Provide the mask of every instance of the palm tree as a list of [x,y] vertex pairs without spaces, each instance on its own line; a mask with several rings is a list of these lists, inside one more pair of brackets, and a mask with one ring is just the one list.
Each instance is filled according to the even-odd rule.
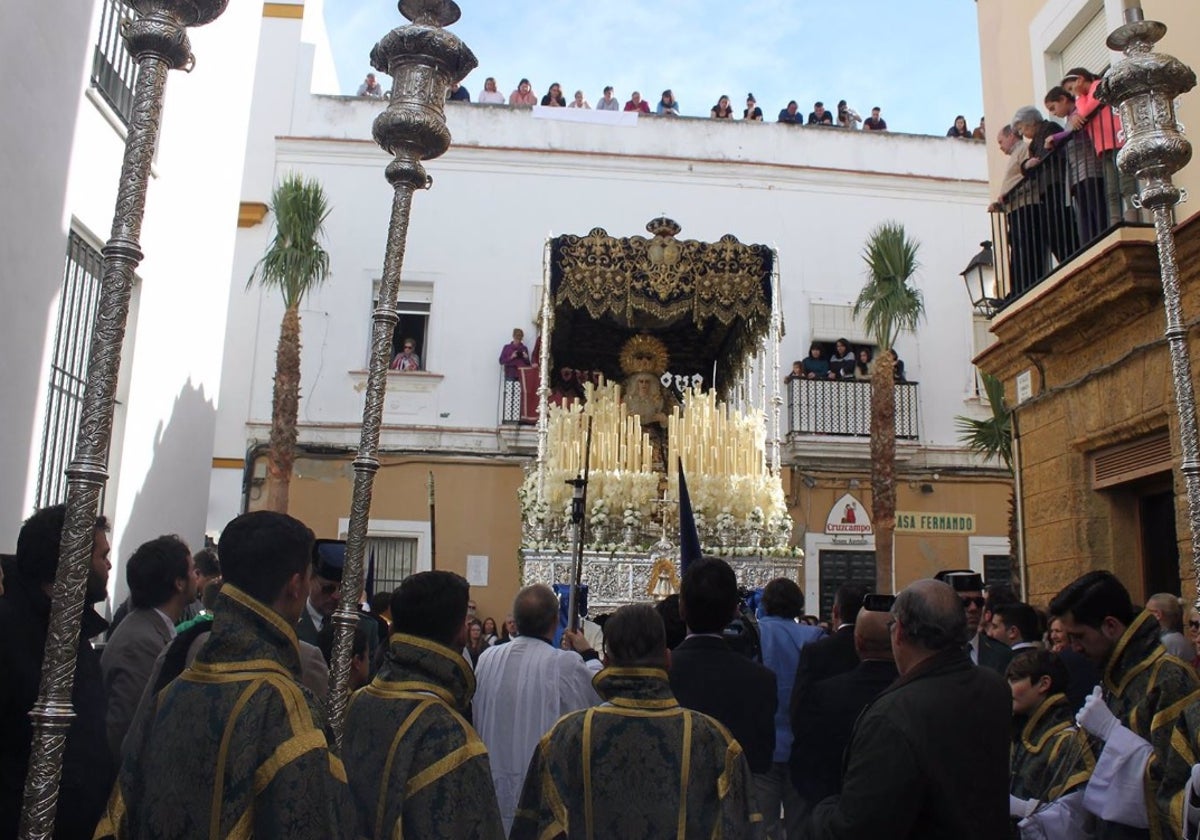
[[[1003,382],[989,374],[980,374],[991,409],[991,416],[983,420],[961,415],[956,417],[959,440],[970,450],[989,460],[999,459],[1011,475],[1015,475],[1013,457],[1013,434],[1012,411],[1005,402]],[[1015,482],[1010,488],[1009,511],[1009,531],[1010,561],[1017,556],[1018,535],[1017,530]],[[1017,577],[1016,563],[1012,563],[1014,581]]]
[[922,293],[910,283],[919,266],[917,255],[919,244],[908,237],[902,225],[896,222],[886,222],[872,231],[864,247],[863,258],[868,268],[867,281],[855,302],[854,316],[863,315],[864,326],[877,346],[872,375],[870,444],[871,456],[872,509],[875,533],[877,586],[889,587],[892,582],[892,560],[896,501],[895,478],[895,400],[894,365],[890,352],[901,331],[914,331],[924,313]]
[[256,278],[264,289],[277,288],[282,294],[285,306],[277,347],[267,474],[267,509],[280,512],[287,512],[290,480],[295,457],[300,376],[300,305],[305,296],[328,278],[330,257],[319,242],[329,210],[326,198],[319,182],[291,173],[274,189],[270,208],[275,218],[275,236],[253,271],[247,285],[252,286]]

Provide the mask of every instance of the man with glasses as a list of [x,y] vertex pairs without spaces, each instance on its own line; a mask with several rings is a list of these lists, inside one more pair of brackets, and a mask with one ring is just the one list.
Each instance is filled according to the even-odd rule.
[[980,574],[970,570],[947,570],[936,574],[935,579],[949,584],[963,603],[966,617],[966,651],[972,663],[1003,675],[1012,657],[1012,651],[1008,646],[989,637],[982,622],[986,601],[983,592],[983,582]]
[[1200,680],[1188,664],[1168,654],[1159,639],[1159,626],[1150,612],[1136,612],[1127,589],[1110,571],[1091,571],[1068,585],[1050,603],[1050,613],[1061,621],[1068,645],[1102,669],[1103,678],[1077,716],[1078,723],[1103,746],[1084,796],[1084,807],[1098,818],[1099,838],[1145,838],[1180,837],[1182,829],[1181,800],[1191,772],[1196,731],[1185,712],[1200,701]]
[[865,709],[857,719],[846,750],[841,795],[824,799],[814,810],[807,835],[825,840],[850,840],[858,838],[971,838],[975,840],[1004,840],[1008,839],[1009,739],[1012,703],[1010,691],[1001,676],[971,665],[962,644],[967,622],[958,593],[944,582],[926,579],[914,582],[899,594],[886,624],[899,678]]
[[[300,619],[296,626],[296,633],[300,641],[319,647],[319,634],[340,603],[342,577],[345,558],[345,540],[316,540],[314,552],[312,574],[309,580],[309,595]],[[374,664],[377,650],[380,644],[380,624],[360,609],[359,626],[363,628],[367,638],[368,662]]]

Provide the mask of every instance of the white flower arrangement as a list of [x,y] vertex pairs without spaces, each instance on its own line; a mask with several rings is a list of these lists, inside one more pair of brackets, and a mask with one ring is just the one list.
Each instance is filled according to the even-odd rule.
[[625,528],[637,528],[641,526],[642,520],[642,516],[641,511],[636,508],[626,508],[623,513],[622,521]]

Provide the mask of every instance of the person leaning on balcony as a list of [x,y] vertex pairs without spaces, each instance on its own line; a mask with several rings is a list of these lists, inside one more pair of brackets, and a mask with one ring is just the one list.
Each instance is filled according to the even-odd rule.
[[612,111],[616,111],[620,110],[620,104],[613,94],[613,89],[610,84],[603,89],[603,95],[597,102],[596,110]]
[[840,338],[836,341],[834,352],[830,360],[830,369],[838,379],[847,380],[854,378],[855,361],[856,357],[852,348],[847,339]]
[[[1042,222],[1051,252],[1061,265],[1077,250],[1078,243],[1073,209],[1070,204],[1066,184],[1066,161],[1064,155],[1053,155],[1046,151],[1047,140],[1063,128],[1057,123],[1044,118],[1035,106],[1024,106],[1015,113],[1012,124],[1029,142],[1029,157],[1022,165],[1025,174],[1035,179],[1041,198]],[[1035,169],[1039,174],[1033,176]]]
[[358,87],[357,96],[378,99],[384,98],[384,92],[381,85],[376,81],[376,77],[373,73],[369,73],[365,78],[363,84]]
[[633,91],[631,95],[631,99],[624,104],[624,111],[629,112],[635,112],[645,114],[650,114],[650,109],[648,103],[644,101],[638,91]]
[[1029,146],[1012,125],[1005,125],[999,132],[997,143],[1009,160],[1002,183],[1000,196],[989,208],[989,212],[1003,212],[1005,215],[1012,291],[1019,293],[1030,287],[1045,271],[1044,231],[1037,222],[1040,212],[1040,197],[1032,184],[1024,182],[1023,164],[1029,154]]
[[488,77],[485,81],[484,88],[480,93],[477,101],[481,104],[497,104],[502,105],[506,102],[504,95],[497,90],[497,84],[494,77]]
[[804,363],[798,360],[793,362],[792,365],[791,371],[785,378],[784,382],[787,383],[800,380],[807,378],[804,369]]
[[[1070,70],[1062,80],[1061,85],[1076,98],[1076,113],[1069,122],[1069,127],[1073,130],[1084,128],[1102,162],[1104,173],[1109,220],[1121,219],[1123,199],[1129,207],[1129,200],[1136,190],[1136,182],[1131,178],[1122,178],[1117,169],[1116,154],[1125,141],[1121,119],[1110,107],[1100,102],[1095,95],[1100,78],[1081,66]],[[1136,211],[1131,211],[1132,220],[1136,220]]]
[[[1084,248],[1108,228],[1108,222],[1104,188],[1104,174],[1102,164],[1086,134],[1072,131],[1069,127],[1065,131],[1054,134],[1046,140],[1047,151],[1063,146],[1067,159],[1067,180],[1074,205],[1080,243]],[[1074,97],[1061,86],[1056,86],[1047,93],[1045,100],[1046,109],[1054,116],[1064,120],[1068,126],[1077,110]]]
[[817,342],[813,342],[810,347],[809,355],[803,363],[804,376],[810,380],[823,379],[833,380],[837,378],[837,374],[831,370],[829,361],[824,358],[824,350],[823,345]]
[[853,369],[853,378],[862,381],[868,381],[871,379],[873,363],[872,360],[872,353],[870,347],[860,347],[857,352],[857,360]]
[[894,348],[888,350],[893,362],[893,368],[894,382],[899,384],[907,382],[904,363],[898,356]]
[[511,106],[533,106],[538,104],[538,100],[536,96],[533,92],[529,80],[524,78],[520,80],[517,90],[513,91],[510,95],[508,104]]

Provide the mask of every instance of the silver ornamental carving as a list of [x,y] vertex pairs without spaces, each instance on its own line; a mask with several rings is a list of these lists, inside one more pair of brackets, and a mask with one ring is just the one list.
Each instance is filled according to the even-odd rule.
[[22,840],[43,840],[53,834],[66,733],[75,716],[71,701],[86,587],[101,493],[108,477],[107,463],[112,427],[117,379],[135,269],[141,261],[140,236],[151,164],[157,143],[167,74],[172,69],[190,70],[194,63],[186,29],[211,22],[225,10],[228,0],[132,0],[138,19],[123,21],[124,44],[139,66],[110,238],[102,250],[104,263],[96,321],[89,350],[87,379],[73,459],[68,466],[66,517],[52,602],[38,698],[30,713],[34,727],[20,826]]
[[1166,335],[1171,360],[1182,453],[1181,471],[1186,489],[1193,566],[1198,582],[1196,604],[1200,607],[1200,437],[1197,430],[1196,405],[1185,323],[1182,310],[1174,231],[1174,207],[1183,197],[1171,176],[1191,160],[1191,146],[1175,117],[1175,98],[1193,89],[1198,81],[1194,71],[1172,56],[1153,52],[1154,46],[1168,30],[1161,22],[1144,20],[1140,7],[1125,10],[1126,23],[1111,34],[1106,42],[1111,49],[1123,51],[1126,56],[1109,70],[1097,89],[1100,100],[1119,109],[1126,140],[1116,159],[1122,172],[1138,180],[1137,205],[1152,212],[1155,225],[1166,316]]
[[400,0],[399,11],[413,23],[391,30],[370,52],[371,67],[393,78],[392,92],[387,108],[374,120],[373,139],[394,158],[384,173],[395,191],[377,306],[373,313],[372,341],[359,450],[352,466],[355,472],[340,605],[333,615],[335,634],[330,676],[329,717],[336,743],[340,748],[348,702],[348,685],[353,636],[363,583],[364,559],[374,478],[379,468],[378,454],[383,405],[394,330],[398,321],[397,304],[413,194],[432,185],[421,162],[443,155],[452,141],[445,122],[444,105],[450,85],[461,81],[478,63],[473,53],[459,38],[443,28],[460,19],[460,7],[450,0]]

